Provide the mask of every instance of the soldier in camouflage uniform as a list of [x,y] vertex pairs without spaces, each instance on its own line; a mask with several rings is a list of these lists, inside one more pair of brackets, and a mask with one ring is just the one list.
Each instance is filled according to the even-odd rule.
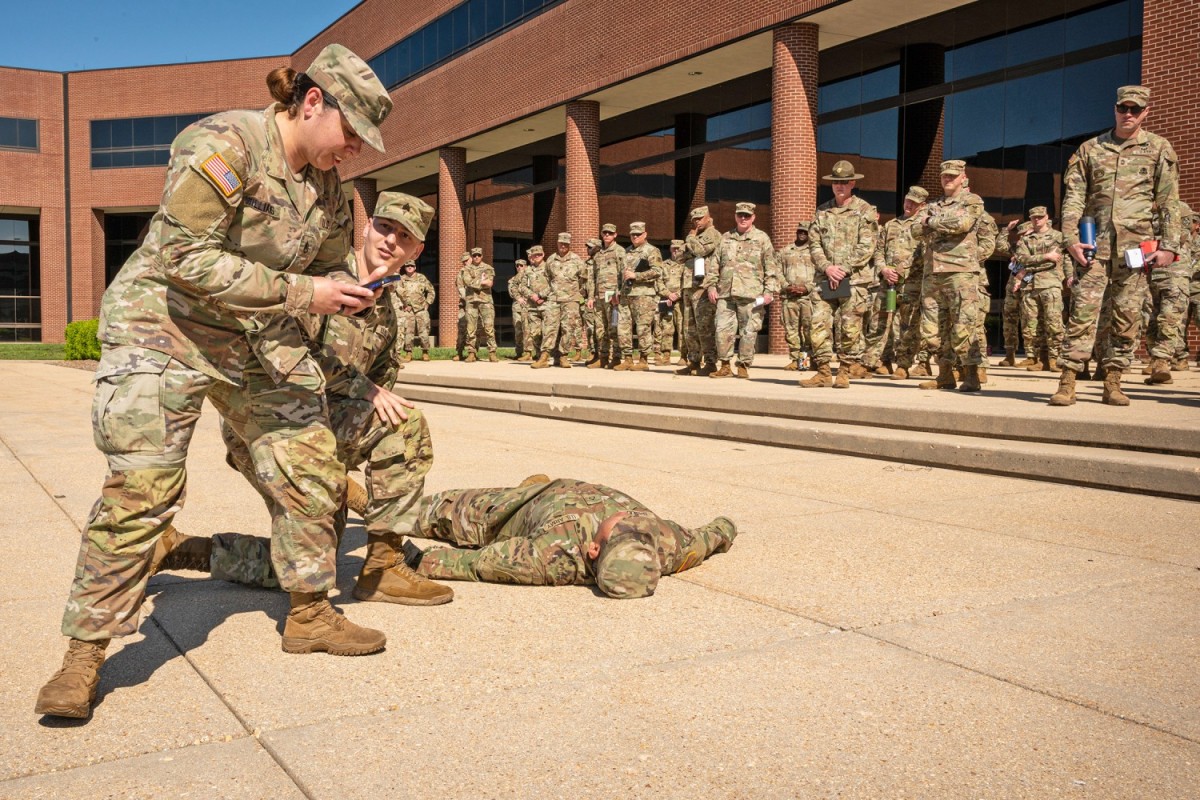
[[[885,231],[878,253],[882,255],[884,267],[894,262],[897,266],[889,267],[897,273],[897,302],[890,335],[893,341],[893,353],[896,366],[891,378],[898,380],[929,374],[927,367],[929,355],[922,351],[920,341],[921,287],[924,271],[923,243],[912,233],[912,220],[924,206],[928,198],[928,191],[919,186],[910,186],[904,200],[903,230],[897,225],[895,230],[889,233]],[[881,274],[885,280],[890,276],[881,266]],[[893,262],[889,262],[888,248],[895,251],[891,257]],[[889,226],[898,221],[893,220]]]
[[979,293],[978,288],[980,262],[990,254],[994,239],[986,254],[981,255],[979,239],[981,217],[986,215],[982,198],[968,190],[964,160],[942,161],[940,177],[945,195],[936,202],[927,205],[914,217],[913,234],[923,240],[925,260],[921,333],[923,340],[940,343],[939,374],[936,381],[919,384],[921,388],[955,389],[957,383],[953,373],[956,360],[962,364],[962,392],[977,392],[981,390],[979,369],[982,359],[978,330]]
[[[999,229],[993,217],[985,211],[980,217],[976,233],[979,260],[977,266],[978,277],[977,290],[976,335],[980,346],[981,361],[977,368],[977,374],[982,385],[988,382],[987,370],[988,364],[987,356],[989,351],[986,323],[987,316],[991,308],[991,297],[988,285],[986,262],[994,252],[999,235]],[[961,364],[956,365],[961,368]]]
[[406,361],[411,360],[412,356],[414,338],[418,341],[422,350],[422,361],[430,361],[431,342],[430,335],[431,322],[429,310],[436,298],[436,290],[430,281],[416,270],[416,262],[410,262],[404,265],[404,275],[392,297],[400,304],[406,317],[402,322],[402,336],[399,343],[403,346]]
[[515,264],[516,273],[508,282],[507,290],[512,301],[512,310],[515,350],[514,359],[518,361],[532,360],[532,354],[527,348],[526,340],[528,308],[525,293],[526,278],[524,270],[528,262],[524,259],[516,259]]
[[1029,276],[1028,286],[1024,289],[1032,298],[1035,308],[1025,327],[1024,336],[1026,342],[1041,341],[1045,344],[1041,364],[1030,365],[1028,369],[1033,371],[1039,368],[1049,371],[1056,369],[1060,355],[1063,332],[1062,316],[1063,304],[1062,292],[1063,266],[1066,260],[1065,244],[1062,234],[1052,227],[1046,207],[1037,205],[1028,212],[1033,229],[1019,240],[1014,258],[1019,268],[1016,278],[1022,282]]
[[598,317],[606,310],[602,302],[598,304],[596,298],[596,267],[594,258],[602,245],[601,240],[595,236],[586,240],[587,257],[584,262],[584,302],[581,309],[584,331],[584,348],[586,357],[586,366],[591,367],[593,363],[600,366],[597,360],[600,347],[598,338],[601,322]]
[[614,311],[618,304],[621,275],[625,262],[625,249],[616,242],[616,228],[614,224],[607,223],[602,225],[600,237],[602,245],[593,256],[594,269],[594,291],[592,297],[592,304],[597,326],[597,347],[593,360],[586,365],[590,368],[611,368],[621,361],[617,326],[613,323]]
[[[633,222],[630,226],[631,247],[626,251],[618,298],[618,337],[621,354],[621,361],[613,366],[614,370],[645,371],[649,369],[649,359],[655,355],[656,344],[653,339],[652,324],[657,304],[655,287],[661,279],[662,262],[660,250],[648,243],[645,222]],[[635,332],[639,351],[639,359],[635,362],[632,355]]]
[[[686,267],[683,263],[683,254],[686,249],[686,244],[683,240],[675,239],[670,242],[671,258],[663,262],[662,278],[657,289],[659,304],[657,310],[658,340],[658,354],[656,365],[668,365],[676,337],[678,332],[681,350],[683,349],[683,317],[681,300]],[[691,285],[691,275],[689,270],[686,275],[687,285]]]
[[[1196,328],[1200,329],[1200,214],[1194,213],[1191,226],[1191,242],[1186,258],[1191,262],[1191,275],[1189,289],[1189,309],[1187,317]],[[1179,371],[1186,371],[1190,368],[1188,364],[1189,354],[1187,343],[1187,326],[1185,321],[1183,334],[1182,349],[1177,354],[1173,368]]]
[[571,368],[568,349],[578,338],[581,325],[580,308],[583,299],[584,261],[570,249],[571,233],[563,232],[558,235],[557,252],[545,260],[545,267],[550,286],[550,294],[543,307],[543,335],[539,359],[531,365],[534,369],[550,367],[554,351],[558,350],[558,367]]
[[1149,376],[1145,381],[1147,385],[1172,383],[1171,370],[1181,351],[1186,353],[1186,334],[1189,292],[1192,270],[1190,259],[1193,214],[1189,206],[1181,201],[1178,205],[1181,224],[1179,258],[1174,262],[1155,269],[1150,273],[1149,286],[1152,305],[1152,319],[1147,332],[1147,343],[1151,361],[1148,368]]
[[[910,309],[903,308],[904,291],[914,260],[921,258],[919,242],[912,236],[911,226],[914,214],[923,206],[928,194],[921,186],[911,186],[903,202],[903,216],[891,220],[880,229],[879,240],[874,257],[876,283],[871,288],[871,302],[865,336],[866,344],[863,360],[866,369],[876,375],[892,375],[891,364],[894,358],[898,364],[897,375],[901,370],[907,378],[907,364],[901,363],[901,316]],[[890,288],[896,292],[895,310],[890,313],[887,309],[887,293]]]
[[781,319],[789,351],[790,361],[783,369],[787,371],[796,371],[807,368],[808,353],[811,349],[811,324],[812,310],[811,299],[816,291],[816,278],[809,247],[808,231],[811,221],[803,220],[798,222],[794,241],[776,253],[780,273],[781,299]]
[[345,493],[345,479],[325,405],[321,370],[305,346],[302,327],[310,315],[362,310],[372,301],[349,267],[352,222],[335,165],[358,152],[363,141],[383,151],[378,126],[392,109],[389,95],[364,62],[340,44],[323,49],[305,74],[280,67],[267,80],[276,103],[261,111],[224,111],[190,126],[173,143],[163,202],[150,224],[147,237],[103,295],[99,333],[102,349],[93,408],[94,439],[109,463],[101,495],[86,523],[62,630],[71,639],[62,667],[39,692],[36,713],[81,718],[90,713],[108,640],[135,632],[155,547],[184,501],[186,453],[206,396],[222,413],[241,412],[236,420],[273,499],[272,560],[283,587],[291,593],[292,609],[285,623],[283,645],[287,652],[371,653],[385,647],[384,634],[352,624],[330,606],[325,594],[335,584],[335,515]]
[[698,566],[709,555],[728,551],[737,535],[736,525],[725,516],[692,530],[656,515],[635,499],[607,486],[570,479],[559,479],[545,482],[530,480],[515,488],[451,490],[429,496],[422,502],[416,534],[452,543],[455,547],[434,547],[422,552],[414,547],[408,548],[409,563],[422,575],[450,580],[465,580],[530,585],[595,585],[610,598],[635,598],[653,595],[660,576],[674,574]]
[[526,304],[526,351],[532,361],[532,353],[541,351],[544,333],[544,307],[551,294],[551,288],[544,261],[544,249],[540,244],[527,249],[529,264],[524,271],[524,280],[522,284],[523,294]]
[[[1020,333],[1025,317],[1022,306],[1023,296],[1023,279],[1016,276],[1019,270],[1013,257],[1019,238],[1028,233],[1032,228],[1031,223],[1013,220],[1007,224],[1002,236],[998,236],[994,255],[1010,259],[1009,276],[1005,282],[1005,292],[1002,310],[1002,328],[1005,351],[1005,357],[999,362],[999,366],[1017,366],[1015,355],[1020,343]],[[1022,366],[1028,366],[1036,361],[1030,359]],[[1033,353],[1032,345],[1027,343],[1028,352]]]
[[[766,305],[770,304],[779,293],[778,267],[772,242],[767,234],[754,226],[755,204],[740,201],[735,207],[735,229],[725,233],[717,252],[716,269],[707,271],[703,285],[707,291],[709,302],[716,306],[716,325],[718,369],[709,374],[709,378],[735,377],[749,379],[748,367],[752,365]],[[737,345],[736,374],[730,367],[734,357],[735,341]]]
[[[1170,142],[1141,128],[1148,114],[1150,90],[1139,85],[1118,88],[1114,128],[1082,144],[1071,158],[1065,171],[1062,210],[1063,233],[1071,255],[1079,265],[1062,361],[1063,370],[1057,392],[1050,398],[1050,405],[1065,406],[1075,403],[1075,378],[1096,343],[1097,318],[1107,292],[1112,298],[1112,324],[1102,349],[1104,380],[1103,403],[1121,406],[1130,404],[1120,387],[1121,375],[1128,366],[1140,335],[1142,302],[1147,289],[1146,269],[1125,267],[1125,252],[1141,248],[1143,242],[1157,241],[1157,249],[1144,258],[1147,269],[1167,268],[1180,250],[1181,227],[1179,215],[1178,161]],[[1096,228],[1096,251],[1090,255],[1079,239],[1079,221],[1084,214],[1094,217]],[[1160,229],[1154,227],[1154,209],[1160,213]]]
[[469,264],[471,257],[469,252],[464,252],[460,258],[460,268],[455,277],[455,284],[458,297],[457,329],[454,361],[461,361],[464,357],[464,352],[466,345],[466,318],[467,314],[466,305],[466,287],[464,281],[464,269]]
[[685,300],[690,310],[686,332],[687,365],[675,372],[680,375],[708,375],[717,369],[716,360],[715,303],[710,301],[708,292],[704,287],[704,281],[710,268],[716,270],[715,255],[723,237],[715,227],[707,206],[700,206],[690,212],[691,228],[685,239],[686,246],[685,263],[690,267],[692,276],[692,289],[685,291]]
[[[841,300],[813,299],[812,340],[817,374],[799,384],[805,388],[824,387],[849,388],[850,377],[864,377],[868,374],[862,364],[865,347],[863,321],[868,309],[868,287],[872,280],[873,257],[878,243],[878,213],[875,207],[853,194],[857,179],[863,178],[848,161],[838,161],[830,174],[821,179],[832,182],[834,198],[818,207],[810,232],[810,248],[817,275],[828,280],[830,287],[835,289],[842,280],[850,281],[851,296]],[[837,350],[839,367],[837,381],[833,381],[830,363],[834,354],[830,335],[833,309],[832,303],[838,304],[839,326]]]
[[487,348],[489,362],[497,362],[495,330],[494,328],[495,316],[492,288],[495,280],[495,270],[491,265],[483,262],[483,250],[477,247],[470,251],[470,261],[462,270],[462,277],[465,289],[465,299],[467,316],[466,339],[466,362],[475,362],[477,346],[481,344]]

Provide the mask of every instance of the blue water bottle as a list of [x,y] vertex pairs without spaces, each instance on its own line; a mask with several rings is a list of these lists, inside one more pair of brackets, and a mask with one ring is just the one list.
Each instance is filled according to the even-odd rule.
[[1096,248],[1096,227],[1094,218],[1090,216],[1084,216],[1080,219],[1079,226],[1079,231],[1080,241],[1084,246],[1087,253],[1087,262],[1091,264]]

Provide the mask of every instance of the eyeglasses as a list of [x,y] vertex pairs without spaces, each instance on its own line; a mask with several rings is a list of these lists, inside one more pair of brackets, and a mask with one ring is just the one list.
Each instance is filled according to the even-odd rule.
[[1140,115],[1145,108],[1135,105],[1119,104],[1115,106],[1116,113],[1125,114],[1135,116]]

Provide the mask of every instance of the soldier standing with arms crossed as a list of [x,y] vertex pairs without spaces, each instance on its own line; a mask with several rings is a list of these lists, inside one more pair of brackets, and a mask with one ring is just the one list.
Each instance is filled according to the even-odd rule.
[[716,306],[717,370],[709,374],[709,378],[725,378],[735,374],[730,367],[734,357],[735,341],[737,345],[736,378],[748,379],[765,310],[778,293],[778,269],[773,246],[768,234],[754,227],[755,204],[741,201],[735,205],[735,229],[726,233],[717,252],[717,272],[707,272],[705,281],[709,302]]
[[659,304],[657,312],[658,328],[658,357],[655,365],[669,365],[676,335],[680,333],[681,360],[684,360],[682,354],[685,349],[683,338],[682,293],[684,280],[690,287],[691,279],[690,271],[685,275],[686,268],[683,262],[682,256],[686,249],[686,244],[683,240],[675,239],[670,242],[671,258],[664,261],[662,279],[657,289]]
[[781,295],[781,318],[789,351],[790,361],[784,368],[786,372],[807,369],[808,356],[811,351],[811,341],[810,337],[812,312],[811,299],[816,291],[815,270],[812,263],[808,237],[809,220],[801,220],[797,226],[794,242],[776,253],[780,271]]
[[1026,274],[1032,278],[1022,291],[1028,292],[1034,306],[1034,311],[1025,328],[1025,342],[1044,341],[1041,365],[1031,365],[1027,368],[1032,372],[1040,368],[1048,372],[1056,368],[1059,360],[1063,333],[1062,313],[1063,309],[1062,283],[1063,279],[1062,268],[1065,256],[1065,248],[1062,234],[1053,228],[1046,207],[1038,206],[1029,210],[1032,231],[1018,241],[1015,257],[1019,270],[1016,277],[1024,284]]
[[483,250],[477,247],[470,250],[470,261],[462,270],[467,315],[466,332],[466,362],[476,362],[476,351],[480,338],[487,345],[489,362],[497,362],[494,322],[495,316],[492,288],[495,277],[495,272],[492,266],[483,262]]
[[692,227],[685,239],[687,249],[684,256],[692,271],[692,289],[685,291],[686,302],[690,305],[689,323],[686,329],[688,364],[675,372],[680,375],[710,375],[716,368],[715,304],[710,302],[704,281],[710,269],[716,270],[715,255],[722,238],[720,232],[715,228],[707,205],[692,209],[690,216]]
[[602,225],[600,237],[602,245],[593,256],[595,288],[592,298],[592,309],[596,315],[597,331],[597,348],[592,361],[587,364],[588,368],[614,368],[620,362],[617,326],[613,324],[613,311],[617,306],[622,273],[625,262],[625,249],[616,242],[616,226],[610,222]]
[[[631,248],[626,252],[618,305],[618,335],[622,360],[612,368],[618,370],[647,371],[649,367],[648,360],[653,355],[656,344],[653,339],[652,323],[657,307],[656,286],[661,277],[662,261],[659,250],[648,243],[645,222],[630,223]],[[639,359],[635,362],[632,355],[635,332],[639,351]]]
[[[1180,249],[1181,225],[1179,216],[1178,159],[1169,141],[1142,129],[1147,117],[1151,90],[1141,86],[1122,86],[1117,91],[1114,128],[1082,144],[1070,160],[1063,178],[1062,231],[1072,258],[1079,264],[1059,386],[1049,405],[1064,406],[1075,403],[1075,378],[1096,345],[1097,318],[1107,289],[1112,299],[1112,323],[1107,346],[1102,347],[1104,380],[1102,403],[1123,406],[1130,404],[1120,387],[1121,375],[1129,365],[1140,335],[1142,303],[1147,290],[1146,271],[1170,266]],[[1088,253],[1080,239],[1079,222],[1086,214],[1096,221],[1096,253]],[[1136,259],[1133,250],[1141,251],[1144,242],[1156,242],[1156,249],[1144,256],[1145,267],[1129,268],[1125,258]],[[1156,231],[1152,218],[1157,207],[1162,227]]]
[[429,309],[436,297],[436,291],[431,282],[423,275],[417,271],[415,262],[411,261],[404,265],[404,276],[399,283],[395,296],[402,306],[408,318],[402,326],[400,344],[404,347],[405,361],[411,361],[414,339],[419,341],[422,351],[422,361],[429,361],[431,348],[430,331],[431,323]]
[[512,310],[515,346],[514,360],[521,361],[527,360],[532,361],[532,354],[528,348],[528,344],[526,340],[528,306],[525,297],[525,280],[524,271],[528,261],[519,258],[515,262],[516,274],[508,281],[507,290],[512,301]]

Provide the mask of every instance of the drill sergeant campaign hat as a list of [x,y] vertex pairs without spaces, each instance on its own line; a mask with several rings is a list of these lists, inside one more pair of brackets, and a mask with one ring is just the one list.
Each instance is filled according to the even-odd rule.
[[940,174],[960,175],[965,172],[966,165],[965,160],[948,160],[941,162],[940,170]]
[[865,176],[856,172],[851,162],[844,160],[839,160],[834,165],[830,174],[822,176],[822,180],[833,181],[846,181],[863,179]]
[[400,192],[384,192],[378,196],[374,216],[390,219],[401,224],[420,242],[424,242],[434,214],[434,208],[418,198]]
[[1136,85],[1118,87],[1116,101],[1117,105],[1126,103],[1135,104],[1141,108],[1148,106],[1150,98],[1150,88]]
[[659,529],[659,520],[654,516],[629,515],[614,526],[595,563],[595,577],[597,587],[608,596],[621,599],[645,597],[654,594],[661,573],[654,536]]
[[927,201],[929,194],[927,190],[920,186],[911,186],[906,194],[905,199],[911,200],[917,203],[923,203]]
[[617,230],[616,225],[612,223],[606,223],[601,226],[601,233],[609,233],[616,234]]
[[358,56],[343,45],[331,43],[321,51],[307,69],[306,74],[323,90],[336,100],[345,119],[365,142],[380,153],[386,152],[378,127],[392,111],[393,104],[388,92],[368,65]]
[[1041,217],[1048,217],[1047,207],[1043,206],[1037,206],[1031,208],[1028,213],[1030,219]]
[[707,205],[694,208],[690,213],[690,219],[694,220],[703,218],[709,214],[709,209]]

